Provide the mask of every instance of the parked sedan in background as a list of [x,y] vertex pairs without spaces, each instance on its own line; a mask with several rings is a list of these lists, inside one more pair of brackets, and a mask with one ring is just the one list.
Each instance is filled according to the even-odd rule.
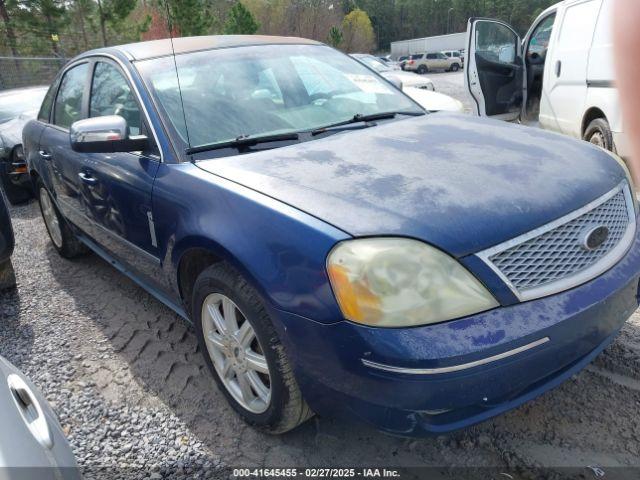
[[32,197],[32,188],[25,164],[22,145],[22,130],[26,122],[36,117],[48,87],[31,87],[0,91],[0,185],[4,190],[9,202],[13,204],[23,202]]
[[362,64],[318,42],[289,37],[216,36],[145,42],[87,52],[70,61],[59,74],[37,119],[27,123],[23,135],[27,160],[53,247],[68,259],[89,247],[193,324],[204,359],[229,403],[247,422],[273,434],[288,431],[317,413],[366,423],[399,435],[421,435],[463,428],[512,409],[569,379],[611,343],[628,317],[637,309],[640,272],[640,238],[637,232],[638,209],[628,172],[619,158],[595,146],[535,129],[451,113],[431,114]]
[[389,57],[375,57],[377,58],[393,70],[401,70],[401,68],[399,62],[393,60]]
[[368,54],[350,54],[350,56],[394,83],[401,82],[403,87],[411,87],[433,91],[435,91],[435,87],[431,79],[412,73],[393,69],[375,56]]
[[400,83],[404,92],[428,111],[435,112],[439,111],[460,112],[464,112],[464,105],[459,101],[449,96],[434,91],[435,89],[431,80],[411,72],[404,72],[400,70],[393,70],[389,68],[380,60],[372,55],[364,54],[351,54],[351,56],[368,67],[374,70],[387,79],[396,84]]
[[0,477],[4,480],[36,480],[79,480],[81,477],[73,454],[55,414],[43,396],[27,377],[0,355]]
[[16,283],[13,265],[12,266],[11,256],[13,252],[15,240],[10,217],[3,192],[0,190],[0,291],[15,287]]

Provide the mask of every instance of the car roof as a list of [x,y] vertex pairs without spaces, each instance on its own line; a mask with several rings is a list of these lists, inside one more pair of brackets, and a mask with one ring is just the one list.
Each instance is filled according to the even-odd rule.
[[4,96],[17,95],[34,91],[35,90],[47,90],[49,86],[42,85],[38,85],[40,86],[24,87],[17,88],[2,90],[0,90],[0,97]]
[[164,39],[133,43],[89,51],[81,56],[85,56],[102,53],[109,53],[117,50],[133,61],[166,56],[173,53],[178,54],[222,48],[227,48],[262,45],[283,45],[290,44],[321,45],[323,43],[303,38],[293,37],[258,35],[214,35],[210,36],[179,37],[172,40],[168,38]]

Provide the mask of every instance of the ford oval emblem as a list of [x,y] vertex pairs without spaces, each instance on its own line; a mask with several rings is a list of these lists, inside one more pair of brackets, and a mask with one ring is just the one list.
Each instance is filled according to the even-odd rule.
[[605,226],[593,226],[587,228],[581,235],[580,239],[580,243],[582,248],[588,251],[592,251],[596,249],[602,245],[607,239],[609,235],[609,229]]

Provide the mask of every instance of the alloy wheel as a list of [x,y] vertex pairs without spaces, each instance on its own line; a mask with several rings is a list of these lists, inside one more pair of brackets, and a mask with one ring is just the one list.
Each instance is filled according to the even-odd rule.
[[40,202],[42,210],[42,215],[51,238],[55,246],[62,249],[62,232],[58,217],[49,195],[45,188],[40,188]]
[[209,356],[220,379],[230,394],[243,408],[255,414],[263,413],[268,409],[271,399],[271,377],[264,351],[251,325],[244,314],[232,300],[223,294],[216,293],[206,296],[201,313],[202,329]]
[[602,133],[598,131],[597,131],[592,134],[592,135],[589,141],[591,143],[601,147],[604,148],[605,146],[604,138]]

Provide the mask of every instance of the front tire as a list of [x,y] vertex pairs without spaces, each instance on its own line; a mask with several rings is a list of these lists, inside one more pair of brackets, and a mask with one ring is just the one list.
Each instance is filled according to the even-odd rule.
[[14,269],[10,258],[4,262],[0,262],[0,291],[11,289],[16,287],[16,281]]
[[610,151],[615,152],[615,147],[612,133],[608,121],[603,118],[599,118],[592,121],[588,126],[583,136],[583,139],[591,143]]
[[37,186],[38,199],[42,216],[48,233],[52,243],[57,252],[64,258],[70,259],[86,253],[88,250],[86,246],[79,241],[58,209],[44,184],[39,179]]
[[236,412],[249,424],[271,434],[280,434],[295,428],[313,415],[303,398],[280,340],[268,314],[257,292],[234,270],[226,264],[218,263],[201,272],[195,283],[192,304],[192,314],[201,350],[218,386]]

